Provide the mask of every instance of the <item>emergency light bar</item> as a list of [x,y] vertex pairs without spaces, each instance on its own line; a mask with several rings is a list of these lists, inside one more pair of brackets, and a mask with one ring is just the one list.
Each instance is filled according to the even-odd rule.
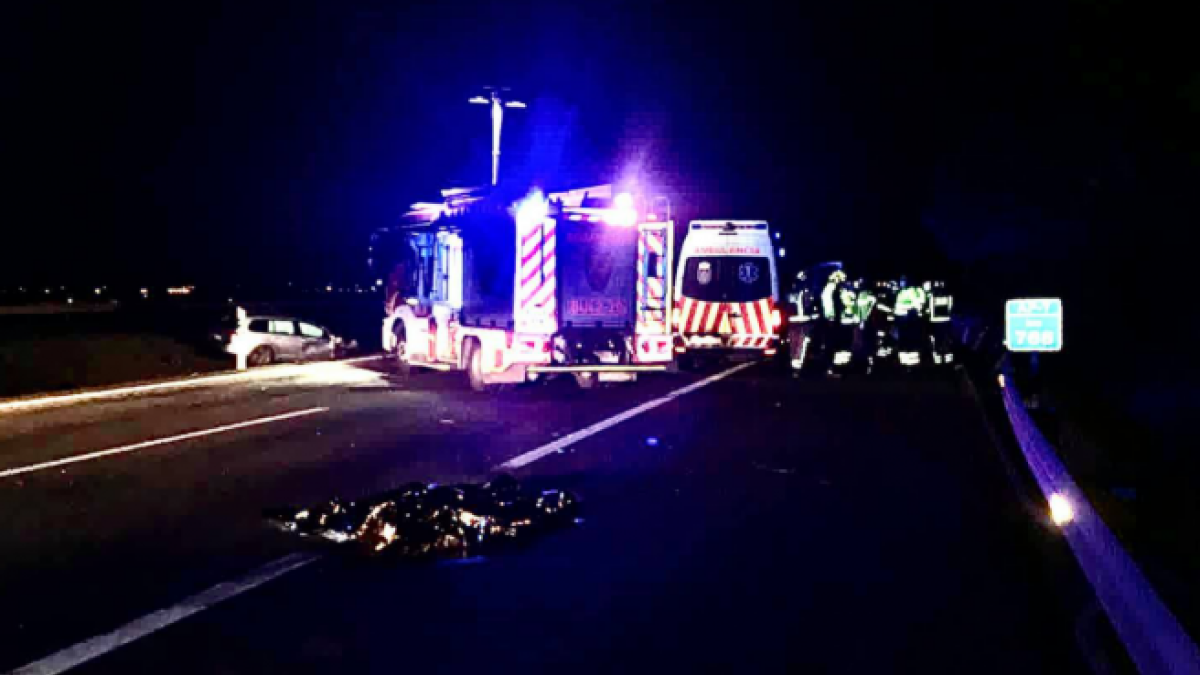
[[632,197],[623,192],[615,201],[615,206],[611,208],[576,206],[578,207],[562,207],[562,213],[571,221],[586,221],[611,224],[616,226],[631,227],[638,223],[638,214],[633,205]]
[[768,227],[767,223],[762,221],[694,221],[689,225],[689,229],[696,230],[766,230]]

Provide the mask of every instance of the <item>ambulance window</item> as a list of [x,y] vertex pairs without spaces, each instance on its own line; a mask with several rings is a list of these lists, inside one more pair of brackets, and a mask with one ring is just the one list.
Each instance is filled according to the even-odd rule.
[[768,258],[761,256],[723,256],[700,259],[692,258],[686,261],[681,293],[686,297],[707,302],[745,302],[770,297],[772,293],[771,272]]

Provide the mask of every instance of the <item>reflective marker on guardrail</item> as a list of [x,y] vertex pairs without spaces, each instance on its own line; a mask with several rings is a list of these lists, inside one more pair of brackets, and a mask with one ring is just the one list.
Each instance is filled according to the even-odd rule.
[[1091,506],[1066,470],[1053,449],[1029,416],[1011,379],[1001,375],[999,382],[1005,407],[1019,445],[1051,510],[1053,520],[1060,528],[1132,660],[1142,675],[1162,675],[1200,674],[1200,651],[1115,537]]

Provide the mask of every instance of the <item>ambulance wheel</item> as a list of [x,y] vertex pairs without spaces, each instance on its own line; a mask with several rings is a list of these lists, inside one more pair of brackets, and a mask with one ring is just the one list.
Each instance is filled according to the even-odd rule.
[[402,377],[406,377],[411,374],[412,368],[408,360],[408,349],[405,330],[401,322],[394,330],[394,334],[396,339],[394,350],[394,356],[395,370],[397,374]]
[[478,392],[489,391],[489,385],[485,382],[482,370],[482,365],[484,356],[481,348],[477,340],[472,339],[467,342],[465,359],[467,366],[467,371],[469,383],[472,390]]
[[587,390],[593,389],[598,381],[597,373],[576,373],[575,378],[579,388]]

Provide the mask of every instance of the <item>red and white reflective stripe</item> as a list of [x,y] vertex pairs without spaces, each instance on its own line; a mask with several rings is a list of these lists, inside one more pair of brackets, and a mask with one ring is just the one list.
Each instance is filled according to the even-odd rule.
[[771,323],[772,301],[768,299],[742,303],[714,303],[695,300],[684,297],[680,301],[678,319],[679,331],[684,334],[713,333],[742,336],[749,335],[770,337],[774,332]]
[[693,300],[691,303],[688,314],[685,318],[684,332],[691,333],[696,333],[700,332],[702,319],[705,312],[705,302]]
[[555,306],[556,278],[556,230],[555,221],[548,220],[530,227],[528,231],[519,233],[520,249],[519,253],[520,261],[518,272],[518,305],[522,310],[534,307],[540,307],[549,312],[553,319]]
[[753,335],[738,335],[730,338],[727,344],[731,347],[744,348],[768,348],[772,343],[773,339],[771,336]]
[[743,334],[754,331],[750,327],[745,305],[744,303],[739,303],[736,308],[736,312],[733,312],[734,316],[733,327],[733,332],[737,334]]
[[[661,230],[643,230],[639,233],[637,253],[637,280],[636,291],[637,295],[639,332],[666,332],[664,268],[665,264],[664,253],[666,233]],[[651,270],[648,265],[649,261],[649,253],[657,254],[655,269]]]
[[541,260],[542,285],[534,294],[532,300],[533,304],[544,307],[553,306],[556,287],[556,228],[553,221],[549,221],[543,230]]

